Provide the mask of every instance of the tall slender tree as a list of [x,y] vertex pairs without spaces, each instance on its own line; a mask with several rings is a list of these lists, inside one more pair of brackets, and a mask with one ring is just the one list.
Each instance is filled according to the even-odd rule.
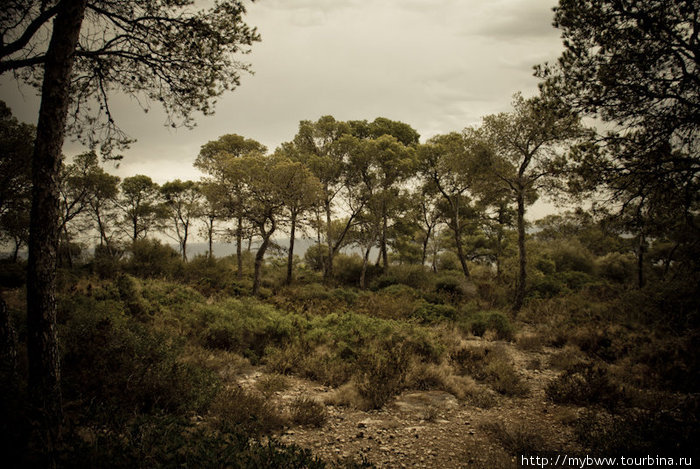
[[504,188],[508,190],[516,204],[519,260],[519,268],[513,310],[518,312],[524,303],[527,281],[526,229],[525,222],[526,206],[534,202],[538,194],[544,189],[551,190],[558,188],[557,179],[563,175],[565,164],[564,150],[568,144],[583,136],[585,132],[576,114],[565,111],[540,97],[525,99],[518,93],[513,100],[513,111],[485,117],[481,128],[477,131],[470,129],[465,130],[465,134],[477,138],[481,135],[493,150],[488,160],[491,172]]
[[[240,73],[248,67],[235,60],[233,54],[245,51],[260,36],[243,22],[245,9],[240,0],[220,1],[207,11],[195,11],[191,0],[110,2],[82,0],[11,0],[4,3],[0,23],[0,73],[12,72],[30,84],[40,84],[41,98],[32,168],[33,185],[27,286],[29,383],[34,402],[46,430],[46,445],[51,449],[60,426],[61,414],[60,373],[56,332],[55,270],[58,239],[58,178],[62,146],[66,128],[89,144],[101,144],[104,151],[109,153],[116,143],[125,144],[128,140],[117,128],[108,103],[109,90],[119,89],[145,103],[156,101],[162,103],[172,124],[192,124],[194,112],[212,113],[216,97],[239,84]],[[90,105],[96,99],[100,105]]]

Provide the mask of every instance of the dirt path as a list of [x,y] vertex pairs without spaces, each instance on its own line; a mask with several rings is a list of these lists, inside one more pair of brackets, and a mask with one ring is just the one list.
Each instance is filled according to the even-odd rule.
[[[322,427],[293,427],[279,434],[281,441],[306,447],[325,460],[332,461],[347,458],[364,459],[380,467],[454,468],[471,467],[517,467],[516,458],[503,447],[510,444],[511,452],[514,445],[537,444],[551,450],[577,450],[571,430],[562,421],[575,410],[552,405],[545,399],[545,388],[557,375],[556,371],[545,368],[552,350],[522,351],[511,344],[503,343],[517,371],[530,389],[528,397],[514,398],[499,396],[496,405],[487,409],[476,407],[460,401],[451,394],[441,391],[405,391],[379,410],[365,412],[351,408],[327,405],[328,419]],[[301,396],[327,402],[334,389],[294,377],[288,377],[288,389],[273,394],[272,399],[281,407]],[[255,370],[241,378],[240,385],[251,388],[264,374],[259,370]],[[487,345],[493,343],[473,338],[476,344]],[[541,369],[533,369],[538,362]]]

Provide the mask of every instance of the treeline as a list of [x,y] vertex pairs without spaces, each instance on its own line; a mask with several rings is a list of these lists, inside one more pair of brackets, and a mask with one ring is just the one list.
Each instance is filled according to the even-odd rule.
[[[453,265],[468,279],[471,276],[470,265],[485,265],[499,282],[513,285],[513,309],[520,310],[528,290],[541,290],[541,274],[549,274],[552,249],[526,242],[529,238],[569,243],[565,248],[587,266],[577,269],[590,274],[594,259],[618,282],[635,282],[641,288],[652,271],[657,278],[670,278],[694,266],[696,239],[687,236],[688,220],[669,220],[673,212],[665,213],[665,224],[654,223],[654,216],[640,201],[611,199],[609,189],[591,182],[589,155],[599,155],[600,147],[592,144],[597,134],[583,126],[575,113],[562,111],[555,101],[544,95],[526,99],[516,94],[512,111],[485,117],[480,127],[434,136],[421,145],[418,133],[407,124],[379,117],[373,121],[336,121],[331,115],[315,121],[301,121],[295,137],[271,152],[262,143],[231,133],[202,146],[194,165],[206,175],[199,181],[173,180],[158,186],[148,175],[136,175],[123,180],[104,171],[95,152],[80,154],[60,169],[60,264],[70,268],[91,234],[99,239],[94,256],[114,260],[165,235],[177,241],[183,262],[188,259],[187,245],[197,234],[208,241],[208,258],[217,239],[235,242],[238,280],[243,278],[244,251],[255,247],[252,294],[258,294],[266,252],[273,243],[273,235],[288,234],[286,283],[291,283],[294,275],[294,241],[302,232],[316,243],[305,253],[307,266],[323,271],[323,278],[329,282],[335,275],[334,260],[344,247],[359,249],[361,266],[356,273],[355,286],[368,287],[368,269],[385,273],[392,263],[428,265],[436,272],[442,265]],[[33,127],[16,121],[6,108],[2,114],[3,141],[10,157],[3,160],[2,236],[13,243],[13,260],[27,239],[30,187],[29,164]],[[608,204],[550,216],[527,228],[526,209],[543,195],[573,200],[607,189]],[[379,256],[370,260],[370,253],[376,247]]]

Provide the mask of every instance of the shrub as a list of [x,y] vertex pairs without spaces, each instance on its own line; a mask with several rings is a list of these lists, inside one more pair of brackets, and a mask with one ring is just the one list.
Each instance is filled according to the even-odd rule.
[[598,258],[595,263],[598,274],[607,280],[618,283],[625,283],[629,281],[633,278],[635,270],[635,262],[634,257],[630,254],[622,254],[618,252],[613,252]]
[[592,273],[594,269],[594,263],[592,254],[579,242],[568,241],[564,242],[554,243],[550,248],[549,253],[556,266],[557,272],[574,271],[588,273]]
[[664,409],[645,410],[637,409],[626,409],[616,415],[608,415],[588,408],[574,424],[574,430],[577,437],[584,446],[604,455],[616,455],[620,454],[642,456],[650,454],[689,455],[697,454],[698,426],[696,409],[682,406],[675,412]]
[[507,316],[503,313],[499,311],[481,311],[461,321],[463,327],[476,336],[483,336],[487,330],[493,331],[497,339],[504,340],[512,340],[514,332],[514,328]]
[[547,443],[542,434],[542,430],[538,428],[532,428],[528,422],[515,422],[508,424],[501,422],[485,423],[481,427],[490,435],[499,442],[504,449],[510,454],[519,458],[522,456],[530,456],[539,454],[549,451]]
[[411,316],[419,319],[423,323],[433,323],[448,320],[454,320],[457,315],[457,309],[451,305],[443,305],[421,302],[414,309],[411,314]]
[[180,257],[178,253],[169,246],[162,244],[159,240],[151,239],[135,240],[131,247],[131,256],[124,265],[125,270],[133,275],[143,277],[167,277],[172,276],[181,265]]
[[381,348],[365,352],[358,358],[358,365],[359,371],[355,378],[355,383],[358,393],[363,400],[365,409],[379,409],[392,397],[397,394],[403,389],[409,362],[410,352],[407,346],[400,341],[395,340],[382,344]]
[[460,296],[464,291],[462,287],[462,278],[456,275],[445,274],[441,274],[436,278],[434,290],[439,293],[447,294],[447,295],[455,297]]
[[108,249],[106,245],[97,245],[94,249],[94,255],[92,263],[92,269],[95,274],[104,279],[112,279],[121,271],[121,264],[120,260],[123,255],[123,250],[117,247],[112,247],[112,249]]
[[204,426],[192,426],[186,419],[167,416],[137,416],[129,426],[109,431],[103,428],[92,433],[91,438],[83,439],[80,433],[71,435],[63,441],[70,442],[58,450],[58,467],[117,467],[130,468],[153,467],[219,467],[271,469],[284,467],[293,468],[323,469],[327,464],[312,456],[311,452],[293,445],[287,446],[271,439],[263,443],[247,434],[238,432],[212,432]]
[[314,244],[307,249],[304,255],[304,261],[309,268],[316,271],[322,271],[325,266],[326,260],[328,257],[328,247],[323,244]]
[[118,305],[113,302],[98,302],[91,298],[76,298],[72,304],[73,311],[65,324],[59,329],[62,357],[63,386],[67,398],[92,402],[93,410],[108,409],[116,416],[127,416],[135,411],[144,412],[155,412],[161,410],[176,413],[202,410],[208,405],[217,389],[218,381],[211,372],[201,367],[182,361],[183,341],[174,339],[121,316]]
[[284,375],[278,374],[269,374],[260,378],[255,384],[256,387],[267,399],[275,393],[286,390],[289,386],[288,379]]
[[523,396],[527,395],[529,391],[527,387],[522,381],[510,361],[502,357],[499,357],[494,359],[490,359],[488,364],[485,369],[487,376],[487,380],[494,390],[502,394],[509,396]]
[[321,427],[327,421],[327,413],[324,405],[320,403],[316,400],[308,397],[301,396],[294,399],[289,406],[290,418],[295,424],[302,425],[306,425],[316,427]]
[[573,404],[583,406],[593,404],[599,404],[608,408],[614,408],[620,404],[622,396],[618,390],[611,382],[607,369],[597,364],[581,363],[568,369],[546,387],[546,396],[552,401],[559,404]]
[[133,278],[126,274],[120,274],[115,281],[119,294],[120,298],[127,310],[133,317],[143,319],[149,312],[149,307],[142,297],[137,284]]
[[209,411],[210,416],[215,420],[217,428],[226,432],[240,433],[253,436],[266,434],[283,427],[286,422],[280,412],[263,396],[243,389],[238,386],[222,390],[211,404]]

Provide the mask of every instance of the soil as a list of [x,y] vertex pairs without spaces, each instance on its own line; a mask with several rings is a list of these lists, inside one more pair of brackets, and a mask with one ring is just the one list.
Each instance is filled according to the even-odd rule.
[[[499,342],[507,351],[520,375],[531,391],[526,397],[498,397],[496,405],[490,408],[480,408],[463,401],[444,391],[424,391],[408,390],[397,396],[381,409],[366,412],[349,407],[326,405],[328,418],[322,427],[290,427],[275,436],[285,443],[292,443],[311,450],[316,455],[331,463],[349,459],[369,462],[378,467],[455,468],[470,467],[517,467],[518,455],[504,447],[502,431],[498,436],[498,428],[505,428],[507,434],[534,436],[545,451],[580,452],[571,429],[565,422],[574,419],[579,409],[554,405],[546,399],[545,388],[559,373],[546,367],[554,350],[545,347],[535,351],[521,350],[511,343]],[[334,390],[329,387],[294,377],[288,377],[288,389],[273,394],[272,399],[281,407],[301,396],[327,402]],[[239,385],[251,388],[265,373],[259,369],[255,369],[240,378]],[[475,344],[487,345],[497,343],[484,339],[472,338]]]

